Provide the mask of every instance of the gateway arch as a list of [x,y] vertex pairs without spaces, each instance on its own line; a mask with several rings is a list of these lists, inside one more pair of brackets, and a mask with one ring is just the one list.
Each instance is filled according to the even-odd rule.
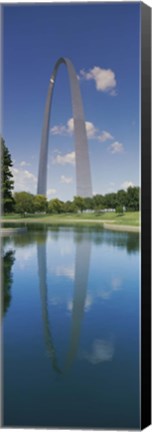
[[58,69],[61,64],[65,64],[69,75],[71,95],[74,124],[75,149],[76,167],[76,195],[83,197],[92,197],[92,190],[91,177],[89,156],[86,129],[85,125],[83,108],[82,101],[79,84],[74,68],[70,60],[66,58],[61,57],[56,63],[52,74],[50,79],[46,103],[43,128],[39,162],[38,183],[37,193],[39,194],[46,195],[47,175],[48,144],[49,134],[50,115],[51,111],[53,93],[54,85]]

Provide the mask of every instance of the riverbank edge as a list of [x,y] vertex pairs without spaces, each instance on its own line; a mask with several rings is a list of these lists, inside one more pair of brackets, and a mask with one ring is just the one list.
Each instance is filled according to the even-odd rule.
[[[114,221],[109,222],[106,220],[85,219],[71,219],[63,220],[65,219],[59,220],[61,219],[48,220],[33,218],[29,220],[29,218],[25,218],[23,219],[2,219],[0,222],[1,224],[5,223],[20,224],[27,224],[25,225],[32,224],[40,224],[61,225],[71,225],[80,224],[84,225],[90,224],[99,226],[99,224],[103,226],[103,228],[111,230],[119,231],[138,232],[140,233],[141,229],[141,227],[140,226],[128,225],[121,225],[113,223],[110,223]],[[0,230],[0,232],[2,235],[6,233],[6,230],[15,230],[15,228],[11,227],[10,228],[6,228],[2,226]]]
[[7,228],[3,227],[4,228],[0,228],[0,234],[3,238],[3,236],[8,236],[12,234],[22,234],[27,232],[27,227],[14,228],[14,227]]
[[120,225],[104,223],[103,225],[105,229],[120,231],[136,232],[140,233],[141,232],[141,228],[140,226],[124,225]]

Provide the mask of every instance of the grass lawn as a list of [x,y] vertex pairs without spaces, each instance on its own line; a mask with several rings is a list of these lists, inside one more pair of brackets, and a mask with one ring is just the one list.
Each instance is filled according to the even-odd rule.
[[1,219],[2,222],[11,222],[18,223],[16,222],[25,223],[30,223],[34,222],[55,224],[80,223],[107,223],[117,225],[131,226],[138,227],[140,224],[140,212],[127,212],[122,215],[119,215],[113,212],[114,213],[104,213],[97,215],[96,213],[68,214],[41,215],[36,215],[34,214],[29,216],[23,217],[19,215],[15,214],[4,215]]

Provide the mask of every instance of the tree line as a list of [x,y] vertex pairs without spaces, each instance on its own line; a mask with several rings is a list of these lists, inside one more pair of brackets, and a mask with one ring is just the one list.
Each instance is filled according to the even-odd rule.
[[89,197],[83,198],[79,196],[75,196],[72,201],[69,200],[65,202],[57,198],[49,200],[43,195],[34,195],[30,193],[26,192],[16,192],[14,195],[14,211],[21,214],[28,213],[46,213],[51,214],[74,213],[88,211],[93,211],[97,213],[101,213],[103,211],[112,209],[121,214],[124,210],[127,211],[139,211],[139,187],[128,187],[127,191],[121,190],[115,193],[110,193],[105,195],[97,194],[91,198]]
[[21,214],[46,213],[50,214],[73,213],[88,211],[93,211],[97,213],[107,210],[112,209],[121,214],[124,210],[129,211],[139,211],[139,203],[140,191],[139,187],[128,187],[127,191],[122,189],[117,192],[112,192],[104,195],[100,194],[97,194],[90,198],[90,197],[83,198],[79,196],[75,196],[72,201],[69,200],[64,202],[57,198],[49,200],[43,195],[35,195],[25,191],[13,193],[14,183],[11,169],[13,165],[9,151],[7,148],[3,139],[1,139],[2,153],[1,163],[2,163],[1,169],[2,175],[2,187],[3,209],[4,213],[8,213],[13,212]]

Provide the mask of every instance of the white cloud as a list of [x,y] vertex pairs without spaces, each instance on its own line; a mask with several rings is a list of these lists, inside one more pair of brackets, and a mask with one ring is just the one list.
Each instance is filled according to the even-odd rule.
[[82,70],[80,71],[80,75],[83,79],[87,80],[91,80],[91,79],[95,81],[96,88],[98,91],[109,92],[110,92],[111,95],[114,95],[112,91],[115,89],[116,85],[116,80],[115,73],[110,69],[103,69],[99,67],[95,66],[88,72],[84,71],[86,70]]
[[66,135],[67,132],[67,128],[63,125],[57,125],[53,127],[52,126],[51,131],[52,135]]
[[109,151],[113,154],[119,153],[123,153],[124,149],[124,148],[123,144],[117,141],[113,142],[109,147]]
[[109,280],[108,284],[107,284],[100,289],[100,287],[97,293],[97,295],[98,297],[103,299],[105,300],[109,300],[113,294],[115,292],[122,289],[123,287],[123,280],[120,276],[114,275],[116,276],[112,276],[111,280]]
[[66,126],[64,125],[55,125],[55,126],[51,128],[51,134],[54,135],[60,135],[64,136],[71,135],[74,129],[74,125],[73,118],[72,118],[68,120]]
[[53,163],[56,164],[64,165],[67,164],[75,165],[75,153],[73,150],[73,152],[62,155],[61,154],[57,154],[53,160]]
[[61,175],[60,180],[61,183],[68,184],[72,183],[72,177],[67,177],[63,175]]
[[98,364],[99,363],[107,361],[111,361],[113,357],[114,353],[114,347],[112,342],[111,341],[107,341],[100,339],[96,339],[93,344],[92,351],[91,353],[83,353],[83,358],[84,358],[94,365]]
[[121,290],[123,281],[122,282],[122,278],[118,277],[113,277],[111,282],[112,288],[114,291],[118,291]]
[[31,172],[27,170],[20,169],[13,167],[12,168],[12,172],[14,179],[14,190],[17,191],[25,191],[33,193],[37,192],[36,191],[37,177]]
[[72,312],[73,308],[73,302],[71,299],[69,302],[68,300],[67,306],[67,310],[70,312]]
[[[85,300],[84,308],[84,312],[88,312],[92,305],[92,299],[90,295],[88,294]],[[67,309],[70,313],[73,309],[73,300],[69,300],[71,301],[68,301],[67,305]],[[74,278],[74,273],[73,275],[73,280]]]
[[58,266],[57,265],[55,272],[56,276],[63,276],[68,278],[74,280],[75,274],[75,268],[71,266],[72,267]]
[[26,246],[24,248],[16,249],[15,256],[16,258],[20,269],[25,271],[25,268],[29,266],[29,265],[33,265],[33,259],[35,255],[35,247],[30,245],[30,247]]
[[22,167],[27,166],[31,166],[31,163],[29,163],[25,161],[21,161],[19,165]]
[[92,122],[87,121],[85,122],[86,128],[87,136],[89,139],[92,138],[96,138],[97,129],[95,127]]
[[[114,138],[110,133],[110,132],[103,130],[101,134],[99,134],[99,131],[92,122],[88,121],[85,121],[86,132],[87,134],[88,139],[96,139],[99,141],[103,142],[114,139]],[[74,120],[75,119],[71,118],[67,121],[66,125],[57,125],[52,128],[51,129],[51,133],[54,135],[63,135],[70,136],[73,134],[74,130]]]
[[[72,135],[74,131],[74,120],[72,116],[67,122],[66,126],[62,125],[57,125],[52,127],[51,130],[52,135]],[[85,123],[87,135],[88,138],[96,138],[97,131],[98,131],[95,127],[93,123],[89,121],[86,121]]]
[[70,245],[66,243],[63,243],[65,244],[61,246],[60,251],[60,255],[63,256],[67,255],[71,255],[72,251],[72,250]]
[[101,135],[98,136],[98,140],[102,142],[106,142],[105,141],[113,139],[113,137],[109,132],[104,130],[101,134]]
[[[51,129],[51,133],[54,135],[72,135],[74,131],[74,120],[75,119],[71,118],[67,121],[66,125],[57,125],[52,128]],[[88,121],[85,122],[87,137],[90,138],[96,138],[97,131],[98,131],[95,127],[92,122]]]
[[85,312],[90,310],[90,309],[92,305],[92,301],[93,303],[91,295],[88,294],[86,298],[84,308]]
[[118,94],[118,92],[114,89],[110,91],[110,95],[113,96],[117,96]]
[[74,130],[74,120],[75,119],[71,118],[67,121],[67,133],[72,133]]
[[47,190],[47,195],[48,197],[52,195],[55,195],[57,191],[55,190],[57,189],[51,188]]
[[103,288],[98,292],[98,296],[103,299],[106,300],[108,300],[111,296],[112,292],[110,288],[109,290],[109,286],[108,288]]
[[35,183],[37,180],[37,179],[32,173],[27,170],[25,170],[23,171],[25,176],[27,179],[32,179]]
[[125,181],[121,184],[121,188],[127,190],[129,186],[130,187],[134,187],[134,183],[131,181]]
[[13,175],[14,176],[19,173],[19,169],[15,168],[11,168],[13,169],[11,170]]
[[[96,136],[97,130],[93,124],[93,123],[89,121],[85,121],[85,123],[87,135],[88,138],[95,138]],[[67,129],[68,133],[72,133],[74,130],[74,120],[75,119],[71,118],[67,121]]]

